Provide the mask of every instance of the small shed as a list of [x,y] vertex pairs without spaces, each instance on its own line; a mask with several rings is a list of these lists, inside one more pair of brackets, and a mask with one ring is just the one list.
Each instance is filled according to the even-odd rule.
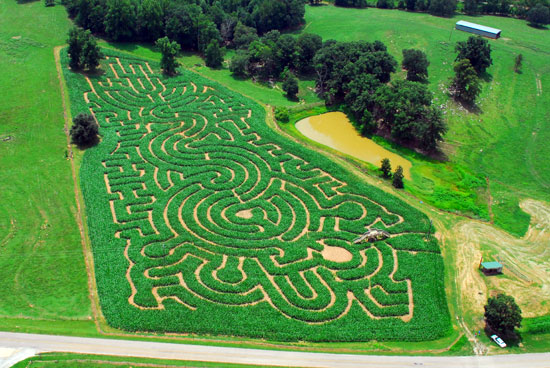
[[473,23],[461,20],[455,24],[456,29],[467,32],[476,34],[494,39],[500,38],[501,30],[499,29],[493,28]]
[[482,271],[486,274],[498,274],[502,273],[503,266],[501,263],[494,261],[490,262],[482,262],[480,267]]

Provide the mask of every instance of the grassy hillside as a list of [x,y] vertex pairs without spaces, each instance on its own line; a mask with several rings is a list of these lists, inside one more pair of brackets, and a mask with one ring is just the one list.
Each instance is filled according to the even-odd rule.
[[0,1],[0,84],[2,88],[0,95],[0,307],[0,317],[57,318],[61,319],[86,318],[90,315],[90,305],[87,293],[87,281],[79,232],[75,216],[75,197],[70,162],[66,157],[66,137],[63,130],[64,120],[60,87],[54,60],[53,47],[64,43],[69,23],[64,7],[45,8],[42,1],[19,3],[13,0]]
[[[456,16],[450,19],[395,10],[367,9],[360,10],[325,6],[321,7],[307,7],[306,18],[307,24],[301,32],[317,33],[325,39],[334,39],[342,41],[363,40],[381,40],[388,45],[389,50],[400,62],[402,48],[419,48],[426,52],[431,63],[429,70],[430,87],[435,94],[435,102],[441,104],[449,123],[444,149],[453,165],[434,164],[423,160],[415,160],[417,177],[410,188],[412,192],[429,198],[437,206],[448,203],[460,206],[466,198],[461,198],[460,193],[470,194],[476,197],[471,203],[479,207],[470,211],[482,217],[489,218],[486,204],[491,196],[495,223],[513,234],[519,235],[525,232],[530,218],[518,208],[518,198],[531,197],[545,199],[550,188],[550,169],[546,164],[546,158],[550,156],[550,146],[545,143],[550,135],[550,126],[544,124],[550,117],[547,107],[550,98],[546,88],[550,82],[550,31],[528,27],[525,21],[507,18],[485,16],[481,17]],[[452,65],[456,55],[454,48],[457,41],[466,40],[469,34],[454,30],[454,24],[459,18],[504,30],[501,39],[489,41],[492,48],[493,65],[484,77],[483,92],[479,101],[480,112],[471,113],[449,101],[445,89],[452,74]],[[513,72],[514,57],[520,53],[524,56],[523,72],[519,74]],[[453,188],[452,182],[463,185]],[[466,174],[456,173],[462,169]],[[489,189],[484,182],[488,179]],[[400,150],[407,156],[407,150]]]

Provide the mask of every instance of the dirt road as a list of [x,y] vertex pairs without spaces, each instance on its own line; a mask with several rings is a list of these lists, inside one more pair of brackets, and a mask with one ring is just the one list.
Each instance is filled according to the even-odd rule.
[[441,367],[450,368],[467,367],[494,368],[522,368],[526,367],[535,368],[545,367],[550,368],[550,353],[540,354],[505,355],[476,357],[472,356],[464,357],[384,356],[316,353],[247,349],[223,347],[137,341],[30,334],[0,332],[0,346],[16,348],[26,347],[41,352],[71,352],[75,353],[141,357],[229,363],[302,367],[325,367],[329,368],[372,367],[397,368],[412,366]]

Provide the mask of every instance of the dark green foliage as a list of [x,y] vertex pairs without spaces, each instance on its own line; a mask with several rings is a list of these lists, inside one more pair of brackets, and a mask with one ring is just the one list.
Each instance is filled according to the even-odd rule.
[[162,55],[160,65],[165,74],[172,75],[176,73],[176,70],[180,63],[175,59],[180,49],[180,45],[175,41],[171,41],[166,37],[162,38],[157,40],[155,44],[160,50]]
[[99,65],[99,63],[103,56],[95,38],[91,34],[90,30],[84,30],[74,26],[69,32],[69,37],[67,41],[69,45],[68,52],[70,59],[70,65],[73,70],[87,69],[93,72]]
[[427,80],[428,76],[428,71],[429,61],[428,61],[425,53],[420,50],[414,49],[405,49],[402,51],[403,55],[403,59],[402,64],[403,69],[407,70],[407,79],[410,81],[423,81]]
[[503,335],[508,335],[513,334],[516,327],[520,327],[522,319],[521,310],[514,300],[514,298],[505,294],[499,294],[495,297],[490,297],[485,306],[485,313],[484,315],[487,326],[492,330]]
[[298,94],[299,90],[298,82],[297,78],[290,72],[287,72],[283,82],[282,88],[290,99],[296,99],[296,95]]
[[471,105],[475,104],[475,101],[481,92],[481,82],[476,72],[468,59],[463,59],[456,62],[454,66],[455,76],[452,80],[449,90],[451,95],[452,96],[459,101]]
[[456,0],[430,0],[428,10],[430,14],[438,16],[450,17],[455,13],[457,3]]
[[235,76],[242,77],[246,77],[248,73],[248,69],[249,59],[248,53],[245,51],[238,51],[233,57],[230,61],[229,69]]
[[289,122],[289,112],[287,108],[285,107],[277,107],[275,111],[275,119],[280,122],[286,123]]
[[478,0],[464,0],[464,12],[469,15],[474,15],[478,13],[479,9]]
[[515,59],[514,64],[514,71],[517,73],[521,73],[522,64],[523,60],[523,56],[522,54],[518,54]]
[[297,40],[298,63],[297,67],[301,73],[312,73],[314,70],[313,60],[316,53],[322,46],[322,39],[319,35],[304,33],[302,33]]
[[492,65],[491,48],[487,40],[479,36],[470,36],[466,42],[462,41],[457,42],[455,49],[458,53],[456,60],[467,59],[478,74],[484,73],[487,68]]
[[404,178],[403,172],[403,168],[401,166],[397,166],[397,167],[393,175],[392,185],[396,188],[400,189],[404,188],[403,178]]
[[238,22],[234,30],[234,36],[233,43],[237,49],[247,49],[252,42],[258,39],[258,37],[256,29],[247,26],[240,22]]
[[539,3],[528,11],[527,16],[527,21],[532,25],[536,27],[540,27],[544,25],[550,24],[550,9],[549,7]]
[[50,7],[55,6],[55,0],[45,0],[44,2],[46,7]]
[[414,11],[416,7],[416,0],[406,0],[406,9],[410,11]]
[[[358,183],[354,175],[323,156],[275,133],[265,123],[265,111],[261,106],[209,80],[184,70],[172,79],[158,74],[158,64],[111,54],[112,65],[125,83],[120,83],[109,67],[104,75],[92,78],[95,95],[83,76],[65,71],[72,106],[82,108],[94,107],[103,139],[100,145],[86,152],[80,174],[94,256],[101,309],[110,325],[130,331],[180,332],[242,336],[294,341],[426,340],[439,338],[449,331],[450,326],[443,282],[443,263],[435,239],[423,240],[429,230],[427,218],[416,209],[370,185]],[[395,236],[389,241],[351,245],[354,238],[379,217],[381,226]],[[333,262],[321,256],[323,238],[328,246],[342,247],[353,255],[351,262]],[[251,218],[237,216],[241,209],[251,209]],[[412,319],[405,323],[400,317],[412,312]],[[150,83],[143,74],[151,68]],[[409,291],[413,291],[414,303],[409,303]],[[370,318],[361,305],[378,318]],[[89,104],[81,96],[88,91]],[[334,230],[339,217],[339,231]]]
[[137,19],[136,8],[136,4],[129,0],[107,0],[107,7],[105,17],[104,19],[105,29],[107,36],[116,41],[121,40],[130,40],[135,34]]
[[154,41],[162,37],[164,33],[164,10],[159,0],[143,0],[139,9],[138,15],[139,23],[139,34],[146,39],[150,41]]
[[364,8],[368,5],[366,0],[335,0],[334,3],[336,6],[349,7]]
[[393,6],[392,5],[393,3],[389,1],[392,1],[393,0],[377,0],[376,6],[377,8],[386,9],[390,8],[390,10]]
[[70,130],[71,142],[79,146],[84,147],[97,143],[98,137],[98,126],[93,116],[89,114],[85,114],[81,113],[73,119],[73,124]]
[[223,51],[220,47],[218,41],[212,40],[208,46],[205,53],[205,61],[207,66],[213,68],[218,68],[222,66],[224,60],[223,55]]
[[382,176],[387,179],[392,177],[391,168],[391,164],[389,159],[388,158],[384,158],[381,162],[381,166]]

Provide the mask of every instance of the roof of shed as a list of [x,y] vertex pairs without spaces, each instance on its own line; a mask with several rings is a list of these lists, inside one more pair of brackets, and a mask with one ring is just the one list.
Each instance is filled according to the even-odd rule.
[[461,20],[456,23],[456,25],[460,25],[471,28],[495,34],[497,34],[502,31],[499,29],[489,27],[469,22]]
[[481,264],[484,269],[495,269],[502,268],[503,266],[501,263],[494,261],[490,262],[482,262]]

